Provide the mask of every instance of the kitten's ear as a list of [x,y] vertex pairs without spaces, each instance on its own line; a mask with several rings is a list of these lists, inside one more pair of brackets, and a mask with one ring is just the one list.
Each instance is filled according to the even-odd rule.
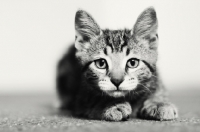
[[144,39],[148,41],[149,42],[149,46],[150,48],[154,48],[157,49],[157,43],[158,37],[157,32],[158,24],[157,20],[156,13],[155,9],[152,7],[150,7],[148,8],[142,12],[140,16],[138,18],[132,32],[133,35],[135,40],[138,42],[143,39],[144,41]]
[[95,39],[97,37],[101,34],[101,30],[100,28],[91,16],[86,12],[82,10],[78,10],[76,13],[75,20],[76,39],[75,44],[76,49],[80,50],[84,50],[84,49],[88,48],[89,45],[88,41],[89,43],[91,39]]

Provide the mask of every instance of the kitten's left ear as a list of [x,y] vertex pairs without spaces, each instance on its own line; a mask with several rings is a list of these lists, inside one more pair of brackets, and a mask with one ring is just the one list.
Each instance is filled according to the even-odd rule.
[[138,18],[132,32],[134,38],[136,42],[138,42],[145,39],[146,40],[149,42],[149,47],[153,49],[157,49],[157,43],[158,37],[157,32],[158,24],[157,20],[156,13],[155,9],[152,7],[150,7],[148,8],[142,12],[140,16]]

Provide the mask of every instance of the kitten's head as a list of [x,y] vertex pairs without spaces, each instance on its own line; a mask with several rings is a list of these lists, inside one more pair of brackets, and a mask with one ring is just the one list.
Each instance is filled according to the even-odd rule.
[[152,75],[155,69],[155,65],[157,60],[157,45],[158,41],[157,28],[157,21],[155,9],[151,7],[142,12],[138,18],[133,28],[129,30],[102,30],[88,13],[82,10],[77,11],[75,19],[75,25],[76,35],[75,46],[77,50],[76,56],[80,61],[83,68],[83,82],[89,87],[95,90],[97,89],[102,91],[113,97],[118,97],[125,96],[129,92],[136,89],[139,85],[151,78]]

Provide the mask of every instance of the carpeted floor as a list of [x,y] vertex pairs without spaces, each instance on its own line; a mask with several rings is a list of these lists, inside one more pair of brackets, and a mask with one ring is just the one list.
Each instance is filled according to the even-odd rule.
[[21,131],[36,131],[40,132],[50,131],[54,132],[65,131],[75,132],[79,131],[86,132],[113,132],[130,132],[168,132],[200,132],[200,90],[184,91],[171,91],[171,101],[175,103],[178,107],[180,112],[180,116],[177,120],[171,121],[156,121],[136,119],[131,119],[127,121],[119,122],[110,122],[93,120],[79,119],[75,118],[71,116],[67,113],[60,112],[52,105],[55,100],[55,95],[28,95],[18,96],[20,95],[12,96],[0,96],[0,131],[6,132]]

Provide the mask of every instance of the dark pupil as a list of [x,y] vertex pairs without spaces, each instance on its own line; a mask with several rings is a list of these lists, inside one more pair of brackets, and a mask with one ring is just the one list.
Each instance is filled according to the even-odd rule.
[[131,60],[130,63],[133,67],[135,64],[135,60]]
[[99,64],[101,68],[103,65],[104,67],[104,62],[105,64],[104,60],[100,60]]

